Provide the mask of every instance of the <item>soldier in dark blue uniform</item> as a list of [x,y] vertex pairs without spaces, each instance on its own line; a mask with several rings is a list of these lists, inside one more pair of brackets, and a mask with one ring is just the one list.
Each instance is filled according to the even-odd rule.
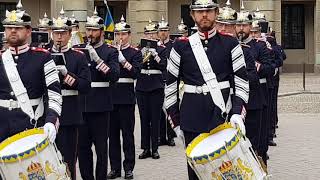
[[270,44],[275,53],[276,64],[276,68],[274,78],[274,91],[273,96],[274,102],[273,106],[275,110],[274,113],[274,122],[272,122],[273,128],[271,132],[272,137],[276,137],[276,130],[278,121],[277,104],[278,94],[280,77],[280,73],[279,69],[283,66],[283,62],[286,58],[285,52],[283,50],[281,46],[281,45],[278,44],[275,36],[275,32],[273,31],[271,31],[269,36],[267,36],[267,40]]
[[51,26],[54,45],[51,50],[52,53],[63,53],[65,60],[65,64],[57,65],[61,84],[61,91],[63,98],[60,126],[56,141],[57,146],[61,153],[65,162],[68,164],[69,171],[71,172],[71,178],[76,180],[76,166],[78,147],[78,128],[83,123],[82,114],[82,108],[80,102],[80,94],[86,94],[90,89],[90,82],[91,84],[90,72],[86,58],[83,52],[74,50],[68,47],[68,42],[71,36],[71,21],[61,13],[57,19],[53,19],[53,25]]
[[280,56],[276,57],[276,53],[273,49],[271,45],[267,40],[266,35],[266,33],[268,29],[268,23],[266,20],[264,13],[260,12],[259,8],[257,8],[257,9],[253,14],[253,19],[254,19],[251,31],[252,37],[253,37],[258,40],[264,41],[266,43],[267,47],[269,50],[270,55],[272,59],[271,63],[274,69],[274,74],[270,75],[267,79],[268,95],[268,109],[269,113],[267,125],[268,129],[268,145],[271,146],[275,146],[277,145],[273,140],[272,125],[274,121],[275,114],[274,101],[273,95],[275,90],[275,81],[274,77],[276,73],[277,69],[277,62],[279,57]]
[[[84,122],[85,124],[80,127],[79,136],[79,164],[81,175],[84,180],[94,180],[93,169],[93,163],[92,144],[94,144],[97,157],[96,170],[96,174],[95,176],[96,180],[105,180],[107,176],[108,154],[108,145],[107,143],[109,132],[110,113],[113,109],[112,93],[110,83],[116,82],[119,78],[120,71],[118,59],[119,54],[115,48],[104,44],[103,40],[104,30],[103,32],[104,20],[97,16],[96,8],[93,16],[87,18],[86,29],[86,33],[88,40],[88,44],[84,47],[88,52],[90,57],[89,64],[88,63],[91,73],[91,90],[87,95],[83,97],[82,102],[84,104],[83,115]],[[80,44],[77,48],[82,47]]]
[[[160,129],[160,140],[159,145],[162,145],[175,146],[175,144],[174,140],[175,134],[169,123],[167,123],[167,118],[166,113],[164,107],[163,110],[161,114]],[[165,21],[163,15],[162,18],[160,22],[158,24],[158,38],[160,39],[160,43],[165,46],[167,50],[167,54],[166,58],[169,58],[170,53],[169,55],[171,49],[173,45],[173,39],[172,41],[169,37],[169,26],[168,22]],[[166,81],[166,73],[164,70],[163,74],[164,84]]]
[[51,142],[55,141],[56,134],[59,124],[59,118],[61,111],[62,97],[60,93],[60,86],[58,74],[56,70],[56,66],[49,52],[41,48],[31,48],[27,42],[31,35],[31,17],[24,11],[20,0],[15,11],[7,11],[7,15],[2,23],[5,28],[5,33],[9,47],[2,55],[0,62],[0,112],[1,116],[0,121],[0,142],[15,134],[31,128],[43,126],[45,133]]
[[[166,97],[165,104],[168,114],[170,122],[178,137],[184,138],[186,147],[195,137],[202,133],[208,132],[229,119],[233,127],[239,127],[245,135],[245,127],[243,121],[245,117],[245,105],[248,101],[249,95],[249,85],[247,79],[246,65],[241,47],[236,38],[218,33],[215,28],[215,20],[218,13],[218,5],[216,1],[209,0],[205,1],[201,0],[193,0],[191,6],[191,14],[198,27],[198,32],[187,38],[186,37],[180,38],[175,42],[170,54],[167,67],[168,73],[167,84],[165,92]],[[202,72],[199,67],[204,59],[212,66],[206,70],[210,76],[206,76],[207,81],[205,81]],[[179,84],[181,79],[184,83],[184,94],[180,105],[179,98]],[[219,85],[221,95],[217,98],[211,95],[210,91]],[[188,167],[189,179],[198,179],[192,168]],[[199,54],[195,55],[192,51],[201,51],[205,54],[199,58]],[[201,41],[201,43],[192,44],[196,41]],[[234,94],[232,100],[230,99],[233,92]],[[216,78],[212,77],[215,73]],[[210,84],[214,84],[213,88]]]
[[135,149],[134,138],[135,116],[135,105],[136,101],[134,87],[134,81],[139,73],[141,68],[142,59],[142,55],[140,50],[131,46],[129,42],[131,37],[131,32],[130,25],[126,23],[124,18],[122,15],[121,21],[115,25],[115,37],[118,44],[116,48],[118,49],[119,53],[120,77],[117,83],[113,89],[113,98],[114,108],[111,113],[110,128],[110,136],[109,143],[110,149],[109,153],[111,169],[110,173],[108,175],[108,179],[114,179],[121,176],[121,150],[120,131],[122,132],[122,136],[124,157],[123,166],[125,173],[125,179],[133,179],[133,171],[135,164]]
[[[254,150],[257,150],[259,139],[259,131],[261,122],[262,114],[262,107],[263,107],[261,98],[262,94],[260,88],[259,77],[256,70],[255,66],[255,62],[251,53],[250,46],[240,42],[242,46],[246,64],[246,69],[248,74],[249,86],[249,90],[250,90],[248,103],[246,106],[247,113],[245,121],[246,131],[246,136],[249,138]],[[220,9],[216,27],[222,33],[227,34],[231,36],[236,37],[236,33],[234,27],[236,23],[238,17],[236,11],[232,9],[230,1],[227,1],[226,6]],[[243,20],[242,22],[246,21],[250,23],[250,17],[246,16],[248,20]]]
[[[250,36],[250,32],[252,20],[252,16],[249,12],[244,10],[244,7],[242,3],[241,11],[238,14],[236,25],[236,33],[239,40],[246,45],[250,46],[250,52],[254,59],[257,72],[259,76],[260,89],[261,91],[259,96],[258,92],[256,98],[261,97],[261,101],[256,101],[256,107],[260,107],[259,103],[263,103],[262,116],[261,123],[259,132],[260,132],[257,150],[259,156],[261,156],[266,165],[268,147],[267,140],[267,133],[268,111],[268,91],[267,82],[266,78],[267,78],[273,75],[274,69],[272,65],[272,59],[270,56],[270,51],[267,47],[265,42],[260,40],[255,39]],[[258,118],[259,110],[261,108],[253,108],[257,110],[255,114],[256,114],[254,118]]]
[[[139,155],[139,159],[144,159],[150,157],[154,159],[159,159],[160,157],[158,151],[159,129],[162,109],[163,105],[164,97],[164,90],[163,73],[166,69],[166,63],[167,52],[165,46],[159,44],[156,48],[142,47],[141,51],[144,59],[140,72],[137,79],[136,88],[137,101],[140,115],[141,125],[141,147],[144,151]],[[156,40],[157,34],[157,25],[153,23],[150,19],[148,25],[144,29],[144,37],[151,40]],[[153,152],[151,154],[150,148]],[[150,138],[151,140],[151,147],[150,144]]]

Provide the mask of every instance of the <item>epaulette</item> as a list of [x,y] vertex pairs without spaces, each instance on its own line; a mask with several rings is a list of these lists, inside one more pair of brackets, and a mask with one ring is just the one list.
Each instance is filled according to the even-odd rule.
[[242,47],[251,48],[251,46],[243,43],[241,43],[241,45]]
[[178,40],[181,41],[189,41],[188,37],[179,37]]
[[218,33],[225,36],[229,36],[233,37],[233,34],[224,32],[220,32]]
[[130,47],[137,51],[139,51],[139,48],[135,47],[131,45]]
[[31,50],[39,52],[49,53],[49,51],[43,48],[37,47],[31,47]]
[[107,44],[107,46],[113,48],[117,49],[117,47],[115,47],[115,46],[111,44]]
[[85,53],[81,51],[81,50],[73,48],[70,49],[81,54],[83,54]]

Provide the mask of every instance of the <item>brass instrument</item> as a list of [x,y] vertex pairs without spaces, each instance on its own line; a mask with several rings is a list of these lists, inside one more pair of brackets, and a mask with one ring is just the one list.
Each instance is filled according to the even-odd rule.
[[149,51],[149,47],[147,47],[147,49],[143,56],[143,61],[141,62],[145,63],[150,61],[150,58],[152,54],[153,53]]
[[58,52],[61,53],[62,47],[61,43],[63,42],[59,41],[57,43]]

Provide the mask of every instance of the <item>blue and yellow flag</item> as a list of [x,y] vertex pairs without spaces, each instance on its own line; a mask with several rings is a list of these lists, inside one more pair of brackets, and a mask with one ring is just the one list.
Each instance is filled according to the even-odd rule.
[[114,32],[115,27],[113,19],[109,9],[108,5],[106,5],[106,14],[105,21],[104,26],[105,24],[104,31],[113,32]]
[[106,15],[104,25],[105,36],[106,34],[105,40],[106,42],[111,44],[113,39],[113,35],[115,27],[113,19],[106,0],[104,0],[104,2],[106,6]]

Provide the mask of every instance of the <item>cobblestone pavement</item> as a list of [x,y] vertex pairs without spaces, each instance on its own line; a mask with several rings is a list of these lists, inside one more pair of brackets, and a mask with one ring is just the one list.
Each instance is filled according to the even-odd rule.
[[[311,180],[320,179],[320,144],[320,135],[319,131],[320,123],[320,95],[301,94],[303,95],[297,95],[282,97],[279,98],[279,128],[277,132],[278,137],[274,139],[278,145],[277,147],[270,147],[268,152],[270,156],[269,165],[269,171],[272,175],[272,179],[279,180]],[[134,171],[135,179],[140,180],[183,180],[187,179],[186,162],[182,143],[176,139],[176,147],[161,146],[159,150],[161,158],[158,160],[149,159],[143,160],[136,159],[136,166]],[[280,93],[288,93],[302,90],[302,74],[285,74],[281,76]],[[307,90],[314,91],[320,91],[320,77],[312,74],[308,74],[306,84]],[[140,128],[139,115],[137,114],[135,131],[136,145],[136,157],[142,152],[140,148]]]

